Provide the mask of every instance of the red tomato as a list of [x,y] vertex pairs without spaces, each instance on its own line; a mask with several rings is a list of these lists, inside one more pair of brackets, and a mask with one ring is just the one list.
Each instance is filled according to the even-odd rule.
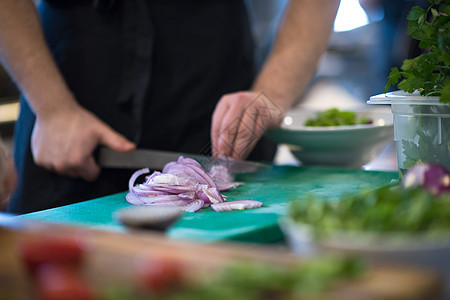
[[140,261],[137,267],[138,282],[143,289],[157,294],[163,293],[173,288],[176,288],[180,286],[182,282],[182,273],[181,268],[179,263],[173,260],[165,258],[154,258],[144,262]]
[[59,263],[42,263],[35,269],[35,281],[38,299],[45,300],[65,300],[72,299],[81,300],[94,299],[93,294],[88,285],[86,284],[78,271],[78,269],[71,264]]
[[41,264],[46,262],[69,263],[76,265],[81,263],[84,252],[84,250],[76,240],[72,238],[45,238],[41,239],[32,239],[24,240],[19,243],[18,251],[20,256],[31,273],[34,273],[37,267]]

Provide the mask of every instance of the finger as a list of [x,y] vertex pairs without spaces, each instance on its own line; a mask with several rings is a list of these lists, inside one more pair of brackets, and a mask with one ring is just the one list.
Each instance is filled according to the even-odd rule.
[[58,160],[56,160],[52,162],[54,163],[42,164],[41,166],[47,169],[52,172],[56,173],[60,175],[76,178],[78,175],[77,169],[78,167],[72,164],[70,164],[66,161]]
[[237,134],[239,129],[243,114],[245,113],[243,109],[245,100],[242,95],[237,95],[237,98],[233,99],[233,103],[229,107],[225,115],[223,116],[220,127],[219,138],[217,142],[217,148],[220,155],[225,156],[232,156],[233,148]]
[[260,114],[258,116],[258,120],[256,121],[256,125],[254,133],[254,137],[256,137],[250,141],[247,146],[243,155],[240,159],[246,159],[248,156],[253,150],[258,142],[261,138],[265,132],[265,130],[263,126],[261,120],[262,118]]
[[45,167],[51,171],[61,175],[70,177],[75,178],[81,177],[84,179],[86,178],[91,179],[96,168],[89,165],[89,157],[92,156],[92,151],[91,147],[73,147],[72,151],[66,152],[62,155],[54,158],[41,166]]
[[55,162],[53,167],[49,169],[61,175],[67,176],[73,178],[81,178],[87,181],[94,181],[98,176],[100,172],[100,168],[95,162],[93,156],[89,156],[83,159],[79,158],[79,159],[72,158],[69,160],[62,162]]
[[99,143],[112,149],[116,151],[123,152],[129,151],[135,149],[136,145],[125,137],[112,129],[108,126],[105,125],[101,131],[100,130]]
[[219,156],[227,156],[231,157],[232,155],[234,142],[240,126],[242,115],[241,110],[237,109],[236,110],[236,106],[232,106],[224,116],[221,123],[221,130],[219,134],[219,138],[217,142],[217,151]]
[[85,180],[90,182],[95,181],[98,177],[100,173],[101,169],[100,168],[96,163],[94,158],[91,154],[84,162],[76,171],[77,175]]
[[242,120],[233,145],[233,153],[232,157],[235,159],[245,159],[251,151],[253,147],[259,139],[261,135],[262,130],[258,124],[260,117],[258,110],[253,107],[243,115]]
[[212,150],[214,156],[219,156],[218,143],[220,136],[222,121],[227,112],[229,108],[229,104],[227,96],[223,96],[219,101],[214,111],[212,118],[211,134]]

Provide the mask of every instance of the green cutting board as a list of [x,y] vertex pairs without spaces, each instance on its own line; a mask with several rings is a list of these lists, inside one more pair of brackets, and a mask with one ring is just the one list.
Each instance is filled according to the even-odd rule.
[[[283,240],[283,235],[278,226],[278,219],[285,214],[288,207],[288,203],[310,193],[318,196],[327,201],[337,201],[342,194],[355,192],[365,189],[370,189],[385,185],[398,178],[398,172],[384,172],[322,167],[298,167],[276,166],[271,170],[259,173],[249,174],[240,174],[236,179],[244,184],[239,187],[223,193],[229,201],[249,199],[261,201],[264,207],[255,209],[217,213],[210,208],[203,209],[195,213],[187,213],[174,225],[166,232],[171,238],[208,242],[228,240],[262,243],[277,242]],[[18,218],[32,219],[50,222],[81,226],[105,230],[118,231],[127,231],[124,227],[115,220],[114,212],[129,205],[125,199],[126,192],[78,203],[19,216]]]

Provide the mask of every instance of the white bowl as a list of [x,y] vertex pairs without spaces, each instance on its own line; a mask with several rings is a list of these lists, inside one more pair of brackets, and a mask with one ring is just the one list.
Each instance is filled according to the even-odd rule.
[[332,253],[356,255],[374,262],[394,264],[410,265],[435,271],[441,274],[444,278],[446,286],[447,294],[450,298],[450,235],[435,237],[415,234],[394,232],[381,234],[362,231],[343,231],[337,232],[328,238],[316,239],[313,237],[310,225],[298,223],[288,217],[284,217],[279,220],[279,224],[293,253],[297,255],[305,257],[322,253]]
[[288,145],[291,151],[303,164],[310,165],[328,165],[337,166],[360,167],[375,158],[388,143],[393,140],[393,121],[392,113],[372,110],[356,111],[357,118],[366,117],[372,120],[373,124],[361,125],[335,126],[312,127],[303,125],[308,118],[313,118],[317,116],[318,111],[304,110],[288,112],[280,129],[270,130],[265,134],[275,142]]

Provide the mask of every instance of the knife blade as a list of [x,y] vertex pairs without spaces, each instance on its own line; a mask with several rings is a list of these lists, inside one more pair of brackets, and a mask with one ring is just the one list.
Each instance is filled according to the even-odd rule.
[[137,149],[127,152],[118,152],[106,147],[100,147],[98,154],[98,161],[99,165],[105,168],[114,168],[137,169],[147,167],[154,170],[162,170],[165,165],[170,162],[177,161],[180,156],[193,159],[200,163],[205,170],[209,171],[212,166],[217,165],[225,165],[232,174],[241,173],[250,173],[268,170],[272,167],[268,164],[257,162],[240,160],[236,160],[229,158],[217,158],[205,155],[186,153],[150,149]]

